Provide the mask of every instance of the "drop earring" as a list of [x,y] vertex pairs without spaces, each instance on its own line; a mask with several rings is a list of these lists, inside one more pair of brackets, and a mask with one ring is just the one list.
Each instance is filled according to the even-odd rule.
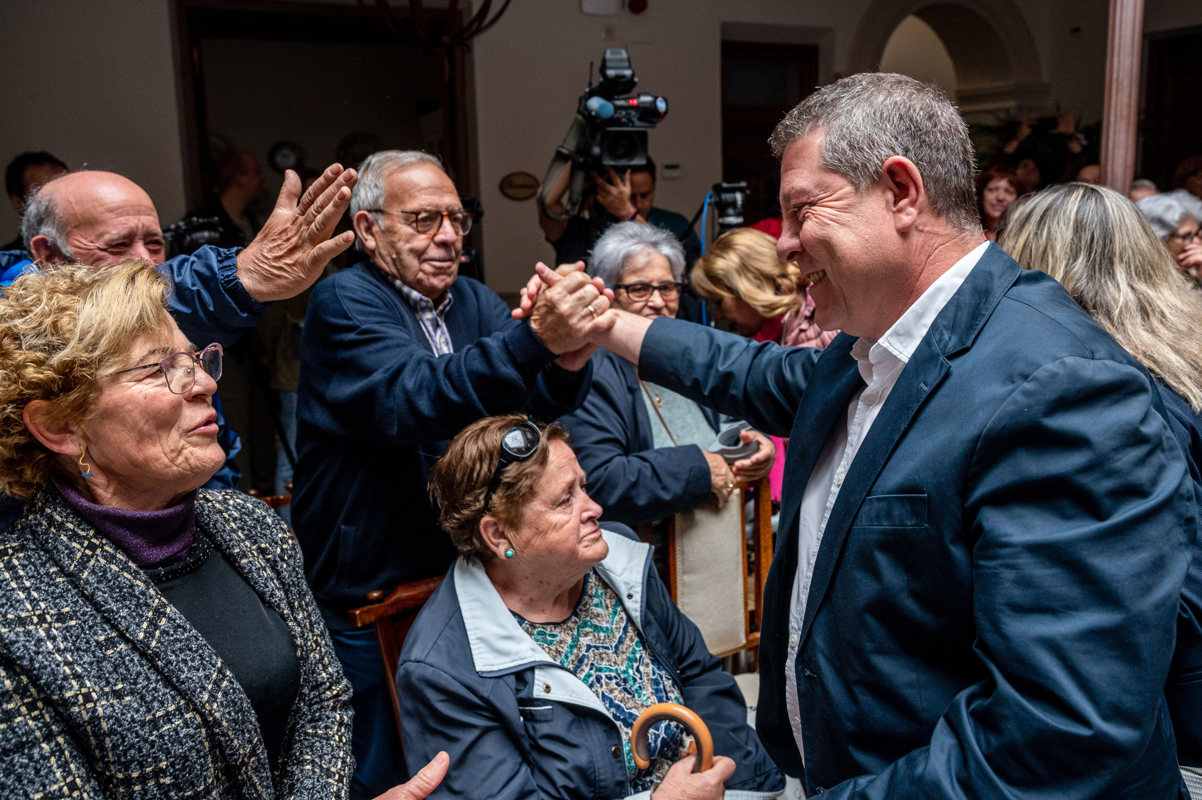
[[86,481],[90,481],[94,476],[94,474],[89,463],[86,462],[86,445],[83,445],[81,449],[81,454],[78,461],[79,467],[79,475]]

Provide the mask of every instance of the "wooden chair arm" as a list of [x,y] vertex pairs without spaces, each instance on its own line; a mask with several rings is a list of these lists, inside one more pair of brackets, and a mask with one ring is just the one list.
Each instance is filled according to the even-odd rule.
[[397,614],[403,611],[417,609],[431,596],[443,579],[442,577],[433,577],[401,584],[387,596],[378,602],[349,610],[347,614],[354,627],[366,627],[374,624],[380,620]]

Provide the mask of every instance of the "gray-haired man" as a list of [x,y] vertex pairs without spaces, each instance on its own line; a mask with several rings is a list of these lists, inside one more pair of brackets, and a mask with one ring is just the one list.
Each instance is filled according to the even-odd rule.
[[456,188],[436,158],[419,152],[384,151],[365,159],[351,201],[352,222],[366,260],[316,285],[304,327],[298,406],[298,448],[293,519],[305,556],[307,574],[355,694],[354,748],[357,764],[352,794],[369,798],[401,780],[403,767],[374,631],[352,629],[344,612],[382,598],[401,582],[445,573],[455,551],[438,524],[427,493],[428,472],[454,435],[468,423],[493,414],[525,410],[542,419],[554,419],[578,406],[591,386],[586,337],[608,306],[608,298],[587,278],[576,272],[545,293],[531,322],[515,322],[502,299],[479,282],[457,275],[464,237],[473,220],[462,208]]

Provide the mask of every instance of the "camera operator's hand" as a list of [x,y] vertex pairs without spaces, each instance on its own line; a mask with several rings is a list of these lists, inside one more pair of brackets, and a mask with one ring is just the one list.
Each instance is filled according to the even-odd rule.
[[530,314],[530,324],[535,334],[547,348],[557,355],[573,354],[590,347],[597,336],[613,325],[615,319],[608,312],[611,300],[581,269],[568,269],[561,275],[540,262],[534,268],[545,287],[538,293]]
[[611,167],[608,171],[608,180],[598,176],[594,176],[597,194],[597,200],[609,214],[619,220],[631,220],[638,212],[631,199],[632,194],[629,169],[620,177]]

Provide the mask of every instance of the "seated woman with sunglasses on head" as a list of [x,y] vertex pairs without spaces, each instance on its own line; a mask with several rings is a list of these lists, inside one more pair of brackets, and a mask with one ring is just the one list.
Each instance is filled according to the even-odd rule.
[[[665,388],[640,380],[633,365],[601,349],[593,357],[593,387],[580,408],[560,420],[571,434],[576,452],[589,479],[589,491],[605,509],[606,519],[634,526],[659,521],[676,513],[693,509],[712,500],[722,507],[734,492],[738,481],[754,482],[769,474],[776,453],[770,440],[758,432],[744,431],[741,440],[759,442],[758,452],[729,466],[720,454],[708,451],[721,429],[733,423],[719,414]],[[649,318],[677,316],[684,265],[683,249],[673,234],[650,225],[632,222],[613,225],[595,244],[588,270],[614,291],[615,306]]]
[[[0,781],[0,796],[345,798],[351,769],[349,688],[333,655],[326,630],[303,578],[300,552],[288,529],[264,504],[238,492],[198,490],[224,462],[211,400],[223,365],[220,344],[195,349],[167,313],[168,282],[149,263],[132,262],[100,270],[66,265],[19,278],[0,299],[0,491],[29,500],[20,519],[0,534]],[[425,777],[436,779],[447,763],[444,756]],[[424,797],[396,789],[390,798]]]
[[[406,760],[412,768],[443,749],[457,766],[433,797],[505,799],[646,797],[653,788],[656,800],[703,800],[727,798],[778,798],[785,782],[746,721],[746,707],[734,680],[707,651],[699,631],[674,605],[650,561],[650,547],[634,540],[623,525],[604,530],[598,523],[602,510],[584,490],[585,477],[559,424],[541,428],[520,415],[480,419],[458,434],[432,472],[431,493],[440,508],[440,521],[461,554],[406,636],[397,675]],[[693,773],[683,729],[674,722],[661,722],[650,730],[651,767],[637,769],[630,745],[630,729],[641,711],[658,702],[683,703],[707,722],[719,758],[705,772]]]

